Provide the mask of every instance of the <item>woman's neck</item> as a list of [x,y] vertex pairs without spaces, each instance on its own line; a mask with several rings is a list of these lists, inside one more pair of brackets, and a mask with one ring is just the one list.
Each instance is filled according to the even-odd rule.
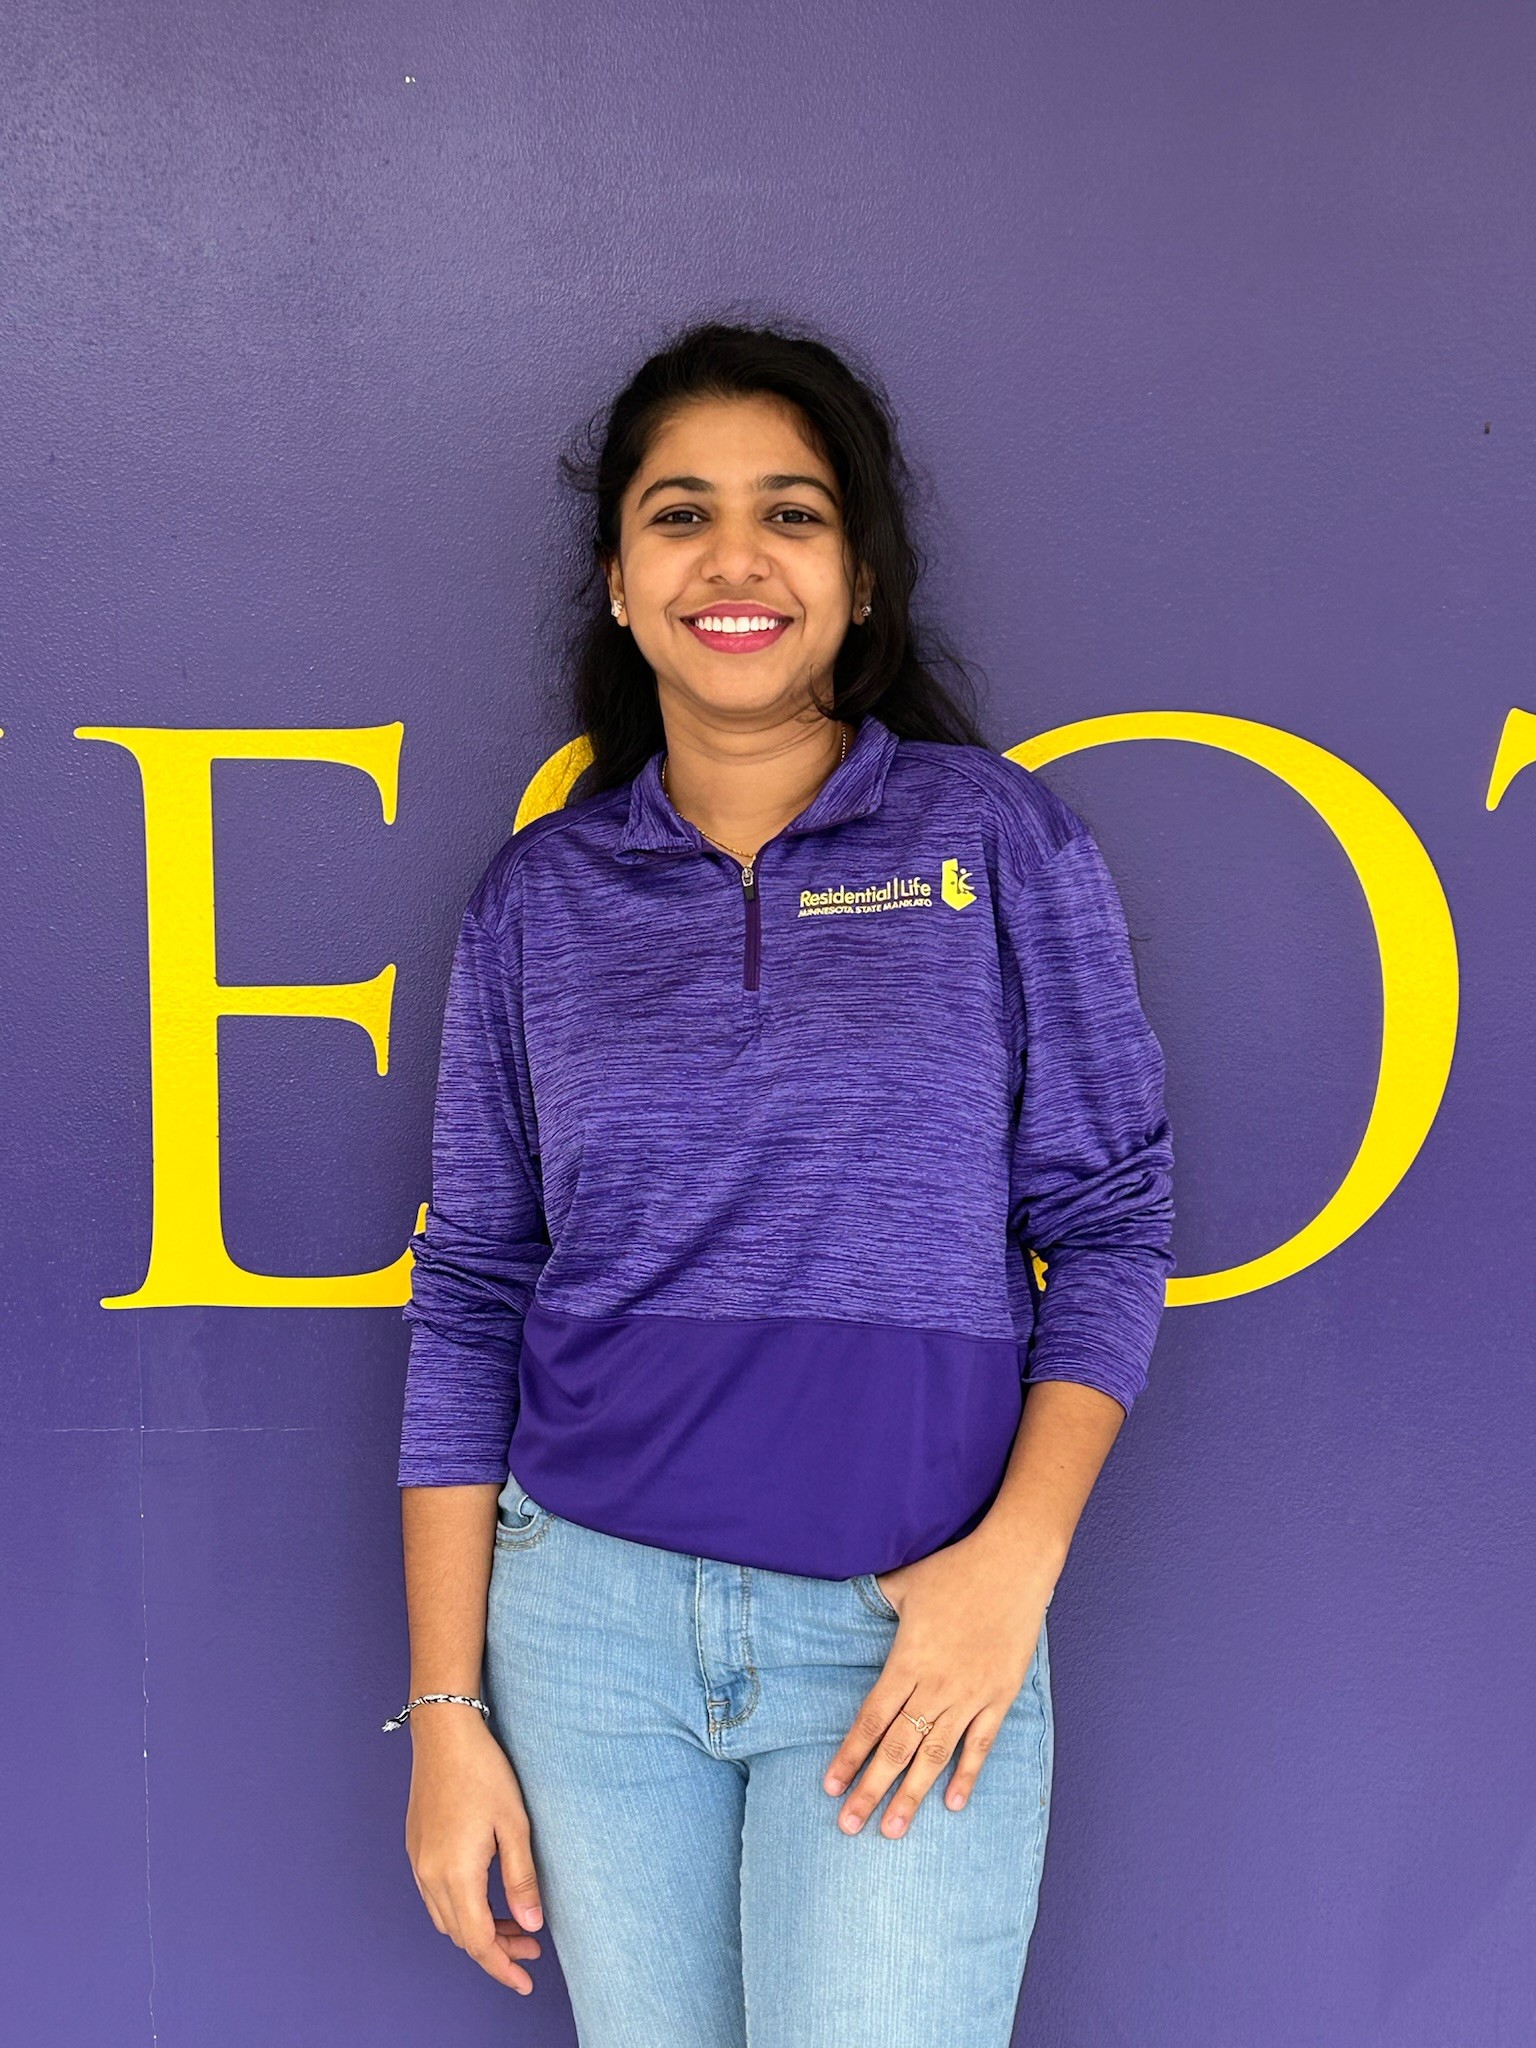
[[844,722],[804,713],[769,728],[744,731],[709,725],[689,713],[663,712],[666,732],[665,789],[675,809],[710,839],[750,858],[808,806],[839,761],[853,730]]

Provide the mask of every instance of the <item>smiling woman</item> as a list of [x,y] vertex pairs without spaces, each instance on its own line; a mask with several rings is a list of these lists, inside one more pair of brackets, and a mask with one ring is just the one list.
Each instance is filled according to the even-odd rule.
[[[871,373],[855,374],[839,354],[815,337],[705,324],[647,361],[563,459],[565,475],[593,504],[591,566],[571,661],[573,730],[589,736],[593,758],[574,795],[625,783],[670,735],[663,711],[674,672],[687,696],[699,691],[737,723],[760,721],[762,704],[790,686],[803,735],[814,734],[817,719],[839,716],[853,723],[876,704],[892,727],[910,738],[984,745],[967,670],[931,629],[919,638],[910,611],[922,564],[908,528],[906,469],[888,405]],[[681,661],[696,646],[732,653],[772,650],[772,662],[725,670]],[[760,645],[752,632],[710,636],[705,622],[766,616],[789,621]]]
[[[661,425],[621,507],[622,544],[608,566],[614,618],[630,625],[642,654],[656,673],[675,672],[681,689],[721,716],[752,721],[800,675],[808,682],[829,676],[851,623],[869,615],[869,572],[856,558],[844,529],[836,474],[808,437],[804,420],[789,403],[773,397],[696,398]],[[712,656],[777,653],[740,673],[721,672],[676,639],[678,628]]]
[[[574,722],[593,754],[566,803],[517,831],[491,863],[463,916],[444,1023],[428,1220],[413,1242],[411,1354],[400,1462],[413,1661],[410,1860],[433,1921],[502,1982],[527,1993],[546,1901],[584,2048],[744,2048],[801,2048],[1002,2048],[1009,2038],[1043,1867],[1054,1738],[1045,1614],[1088,1492],[1147,1371],[1171,1264],[1171,1159],[1160,1048],[1141,1009],[1119,897],[1084,822],[1034,774],[996,754],[915,644],[908,611],[916,575],[893,425],[876,388],[815,339],[712,325],[648,362],[614,402],[597,436],[591,602],[573,664]],[[493,1917],[486,1882],[499,1858],[511,1917]]]

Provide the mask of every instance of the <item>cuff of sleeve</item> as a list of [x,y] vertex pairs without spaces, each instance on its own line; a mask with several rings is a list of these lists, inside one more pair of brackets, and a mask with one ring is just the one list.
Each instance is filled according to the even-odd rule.
[[507,1458],[477,1461],[422,1453],[400,1457],[397,1482],[400,1487],[490,1484],[504,1485],[510,1468]]
[[1116,1399],[1128,1414],[1144,1386],[1165,1303],[1169,1255],[1156,1249],[1059,1251],[1048,1263],[1023,1379],[1026,1386],[1042,1379],[1067,1380],[1094,1387]]
[[397,1480],[399,1486],[504,1483],[509,1467],[510,1442],[519,1406],[515,1358],[502,1349],[487,1351],[447,1343],[417,1325],[413,1338],[407,1374]]

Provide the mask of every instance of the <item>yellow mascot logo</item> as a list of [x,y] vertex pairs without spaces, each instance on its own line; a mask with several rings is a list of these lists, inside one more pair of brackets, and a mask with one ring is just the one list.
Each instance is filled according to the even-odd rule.
[[942,870],[941,892],[944,903],[957,910],[962,909],[977,899],[974,892],[968,885],[969,871],[961,867],[957,859],[943,860]]

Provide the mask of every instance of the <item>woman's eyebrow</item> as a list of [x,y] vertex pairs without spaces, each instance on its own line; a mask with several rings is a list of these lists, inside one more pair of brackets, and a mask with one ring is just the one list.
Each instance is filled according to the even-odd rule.
[[814,476],[789,473],[765,475],[758,479],[758,488],[763,491],[777,491],[801,487],[808,487],[820,492],[835,506],[837,502],[836,494],[820,479]]
[[670,488],[676,488],[699,493],[713,493],[714,486],[702,478],[686,475],[676,475],[656,480],[643,491],[636,503],[637,511],[654,493]]

